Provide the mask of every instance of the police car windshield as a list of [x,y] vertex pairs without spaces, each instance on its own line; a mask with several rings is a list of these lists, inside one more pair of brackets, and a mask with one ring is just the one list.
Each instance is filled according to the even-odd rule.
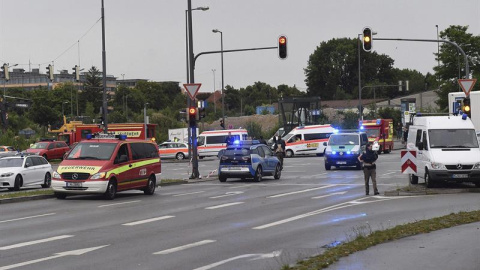
[[336,135],[332,135],[330,136],[329,145],[358,145],[359,143],[359,136],[355,134],[340,134]]
[[13,167],[22,167],[23,163],[23,159],[19,158],[4,158],[0,159],[0,168]]
[[478,148],[479,146],[474,129],[438,129],[436,130],[429,130],[429,142],[431,148]]
[[70,152],[67,158],[69,160],[75,160],[79,159],[84,160],[109,160],[117,145],[117,143],[109,143],[87,142],[83,142],[76,145],[74,149]]

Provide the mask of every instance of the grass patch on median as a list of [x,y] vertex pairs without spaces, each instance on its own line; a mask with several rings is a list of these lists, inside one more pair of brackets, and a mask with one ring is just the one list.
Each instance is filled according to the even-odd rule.
[[169,185],[178,184],[188,183],[188,181],[180,179],[162,179],[160,184],[161,186],[165,185]]
[[447,215],[427,220],[423,220],[396,226],[389,229],[365,233],[365,228],[362,228],[354,230],[356,237],[352,240],[327,249],[323,254],[298,262],[293,266],[284,265],[281,270],[305,270],[322,269],[326,268],[340,259],[349,255],[355,252],[361,251],[373,246],[395,240],[410,236],[421,234],[465,224],[476,222],[480,222],[480,210],[476,211],[454,213]]
[[11,193],[0,194],[0,199],[8,199],[12,198],[25,197],[43,195],[53,195],[53,191],[50,189],[43,189],[41,190],[35,190],[23,191]]

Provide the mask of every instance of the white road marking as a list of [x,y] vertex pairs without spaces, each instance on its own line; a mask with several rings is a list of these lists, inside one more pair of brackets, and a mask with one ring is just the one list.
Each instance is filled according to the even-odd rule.
[[7,270],[33,264],[54,259],[67,256],[78,256],[101,248],[109,246],[110,245],[103,245],[105,246],[101,246],[95,247],[82,249],[69,251],[65,252],[57,253],[52,256],[47,257],[19,263],[11,265],[0,267],[0,270]]
[[48,216],[56,214],[57,213],[48,213],[46,214],[31,216],[20,218],[15,219],[7,220],[0,221],[0,223],[4,223],[9,222],[22,220],[35,218],[40,217]]
[[206,191],[196,191],[198,192],[185,193],[181,194],[177,194],[173,195],[174,197],[179,196],[193,195],[194,194],[204,193]]
[[98,206],[98,208],[113,206],[115,206],[120,205],[133,203],[140,202],[140,200],[134,200],[136,201],[132,201],[117,203],[102,205]]
[[325,195],[313,197],[310,199],[318,199],[332,196],[337,195],[342,195],[348,192],[346,191],[342,192],[331,193],[326,195]]
[[244,193],[241,191],[234,191],[232,192],[227,192],[226,194],[212,197],[208,197],[212,199],[225,197],[237,195]]
[[242,185],[238,186],[228,187],[231,189],[241,188],[245,187],[249,187],[251,185]]
[[198,242],[189,244],[182,246],[161,251],[153,253],[155,255],[164,255],[180,251],[190,248],[199,246],[207,244],[216,242],[216,240],[204,240]]
[[43,243],[52,241],[59,240],[72,237],[75,235],[61,235],[59,236],[51,237],[49,238],[37,240],[21,243],[16,244],[8,246],[0,247],[0,251],[3,250],[7,250],[21,247]]
[[208,210],[215,209],[231,206],[245,203],[243,202],[235,202],[233,203],[229,203],[215,206],[209,207],[204,208],[206,209],[210,209]]
[[380,175],[382,176],[386,176],[387,175],[396,173],[396,170],[395,172],[391,172]]
[[364,204],[369,203],[377,202],[394,199],[392,198],[387,198],[379,196],[378,195],[378,200],[374,200],[362,202],[364,200],[370,199],[376,197],[368,197],[354,200],[334,205],[324,208],[310,212],[274,222],[260,226],[258,226],[251,229],[263,229],[279,225],[286,223],[304,218],[311,216],[316,215],[327,212],[353,206],[362,203]]
[[156,221],[161,220],[167,219],[175,217],[176,216],[164,216],[160,217],[154,218],[143,220],[137,221],[123,224],[121,225],[128,226],[132,226],[147,223]]
[[280,194],[274,195],[267,197],[268,198],[274,198],[286,196],[295,194],[307,192],[315,190],[323,189],[335,186],[336,185],[327,185],[325,186],[314,188],[303,190],[292,192]]
[[193,269],[196,270],[208,270],[216,267],[229,262],[232,261],[245,258],[249,258],[253,257],[253,258],[249,260],[256,260],[261,259],[272,258],[277,257],[281,255],[281,251],[273,251],[275,252],[264,254],[246,254],[238,256],[224,260],[208,265],[199,268]]

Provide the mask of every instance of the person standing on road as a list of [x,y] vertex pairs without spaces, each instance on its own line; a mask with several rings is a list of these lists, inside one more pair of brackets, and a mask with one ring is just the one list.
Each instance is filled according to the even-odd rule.
[[374,190],[374,195],[379,195],[378,188],[377,190],[376,175],[376,165],[375,163],[378,158],[378,156],[376,152],[372,150],[372,144],[370,141],[366,146],[366,151],[361,154],[358,158],[359,161],[364,163],[363,164],[364,177],[365,183],[365,187],[366,195],[369,195],[369,181],[370,177],[372,179],[372,183]]
[[398,122],[396,131],[397,133],[397,138],[399,141],[402,137],[402,126],[400,122],[399,124]]
[[226,136],[225,143],[228,145],[226,146],[233,145],[235,139],[234,136],[232,136],[231,132],[229,132],[227,138]]
[[274,149],[277,157],[280,161],[281,170],[283,170],[283,163],[285,155],[285,151],[286,145],[284,140],[279,136],[278,137],[276,140],[276,143]]

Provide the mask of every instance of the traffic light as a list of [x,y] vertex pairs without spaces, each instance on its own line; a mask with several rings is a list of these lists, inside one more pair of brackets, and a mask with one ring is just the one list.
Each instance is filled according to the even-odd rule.
[[75,81],[78,82],[80,81],[79,67],[78,65],[74,65],[76,66],[71,70],[73,70],[74,78],[75,76]]
[[200,107],[202,108],[198,108],[199,114],[198,112],[199,116],[199,119],[202,119],[206,117],[206,112],[205,107]]
[[54,67],[53,65],[49,65],[46,67],[47,73],[46,71],[47,76],[51,82],[52,80],[53,82],[54,77],[53,75]]
[[188,112],[190,126],[194,127],[196,125],[196,121],[198,116],[198,108],[194,107],[189,107]]
[[471,112],[470,99],[469,97],[465,97],[467,98],[463,99],[462,112],[464,112],[470,119],[471,117]]
[[372,48],[372,31],[370,27],[365,27],[363,30],[363,49],[368,52],[370,52]]
[[287,37],[285,36],[280,36],[278,39],[278,55],[280,59],[284,59],[287,58]]
[[4,78],[7,82],[10,78],[9,75],[8,64],[4,63],[2,67],[3,72],[4,76]]

